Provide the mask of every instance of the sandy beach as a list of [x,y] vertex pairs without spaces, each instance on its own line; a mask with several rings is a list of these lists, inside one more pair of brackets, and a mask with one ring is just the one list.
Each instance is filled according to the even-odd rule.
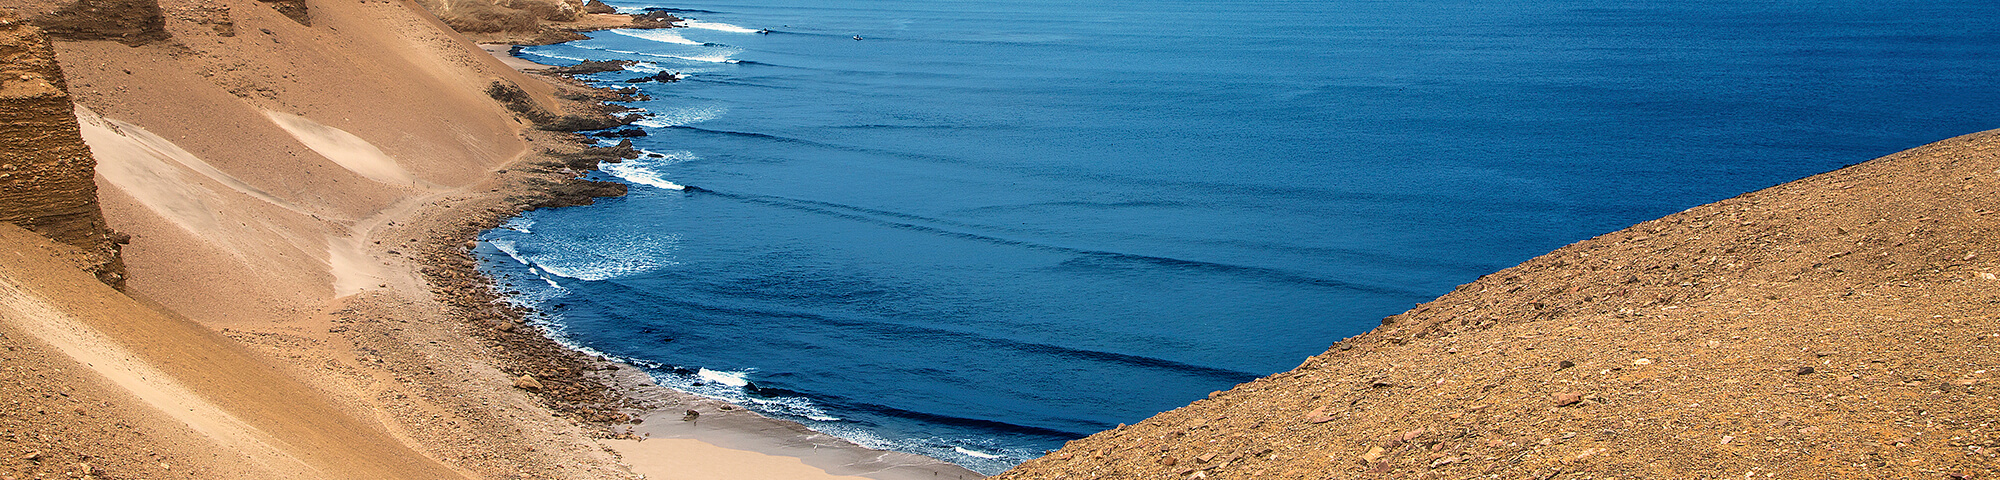
[[[595,196],[623,194],[623,186],[576,180],[599,161],[634,155],[629,150],[583,147],[583,138],[548,125],[614,124],[601,102],[618,96],[518,71],[535,66],[488,54],[413,3],[167,2],[97,6],[12,0],[0,6],[50,29],[48,44],[25,22],[5,22],[12,40],[47,51],[22,79],[42,78],[39,91],[9,91],[10,97],[74,101],[74,122],[50,130],[87,145],[96,162],[96,207],[122,246],[124,292],[49,267],[89,256],[20,232],[0,235],[5,251],[53,261],[7,264],[0,330],[24,376],[6,392],[24,412],[74,411],[77,415],[12,426],[41,436],[17,444],[0,472],[18,476],[77,475],[114,478],[968,478],[977,475],[935,460],[870,450],[717,402],[655,387],[637,370],[567,350],[522,321],[477,272],[467,245],[477,233],[527,209],[588,203]],[[624,25],[623,15],[588,15],[565,27],[580,30]],[[705,412],[697,423],[679,421],[686,409]],[[66,318],[70,327],[49,329],[48,318]],[[84,433],[113,424],[121,433]],[[76,378],[48,384],[50,374]]]

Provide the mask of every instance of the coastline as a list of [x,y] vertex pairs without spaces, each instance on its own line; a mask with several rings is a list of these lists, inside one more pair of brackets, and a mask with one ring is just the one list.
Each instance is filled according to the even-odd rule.
[[[687,471],[688,466],[714,463],[713,455],[724,454],[763,466],[782,465],[795,460],[832,478],[870,478],[878,480],[906,480],[944,478],[985,478],[982,474],[931,457],[868,448],[790,421],[772,418],[722,401],[659,386],[639,367],[573,350],[524,323],[526,310],[505,305],[494,280],[480,272],[469,248],[482,232],[530,210],[589,204],[596,191],[580,191],[581,176],[602,161],[615,162],[638,156],[628,145],[592,148],[580,134],[537,132],[529,134],[531,144],[545,147],[544,154],[517,160],[488,182],[499,185],[469,198],[438,201],[420,208],[407,223],[423,241],[420,270],[450,307],[446,313],[473,335],[500,348],[500,369],[515,377],[532,376],[541,394],[564,415],[595,426],[601,442],[618,452],[635,472],[650,478],[684,478],[676,475],[733,473],[756,479],[781,472],[785,478],[817,478],[799,470]],[[553,67],[511,56],[514,44],[480,43],[479,47],[510,67],[564,90],[590,91],[598,103],[612,98],[608,90],[534,71]],[[701,413],[694,421],[682,421],[687,410]],[[574,109],[602,109],[589,104]]]

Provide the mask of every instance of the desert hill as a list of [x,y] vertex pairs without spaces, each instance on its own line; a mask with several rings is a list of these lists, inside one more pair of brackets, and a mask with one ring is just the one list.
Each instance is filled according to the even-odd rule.
[[998,478],[1990,478],[2000,471],[2000,389],[2000,199],[2000,130],[1948,140],[1672,215],[1574,244],[1487,276],[1348,339],[1291,371],[1256,380],[1145,421],[1082,439]]

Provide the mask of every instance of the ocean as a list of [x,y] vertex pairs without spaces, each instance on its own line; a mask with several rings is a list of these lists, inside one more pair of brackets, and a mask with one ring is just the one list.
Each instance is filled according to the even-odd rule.
[[[588,40],[522,49],[520,57],[551,64],[613,59],[640,61],[629,70],[583,77],[606,86],[637,86],[651,97],[636,145],[652,154],[592,175],[633,184],[630,195],[589,206],[530,212],[482,236],[483,269],[509,285],[565,343],[647,367],[664,385],[732,401],[873,447],[925,454],[992,474],[1094,432],[1134,422],[1297,363],[1455,286],[1567,244],[1667,214],[2000,123],[2000,2],[1982,1],[1458,1],[1448,0],[1073,2],[1039,0],[674,2],[610,1],[627,13],[659,7],[693,20],[686,29],[594,31]],[[665,71],[684,74],[678,83],[627,83],[622,80]]]

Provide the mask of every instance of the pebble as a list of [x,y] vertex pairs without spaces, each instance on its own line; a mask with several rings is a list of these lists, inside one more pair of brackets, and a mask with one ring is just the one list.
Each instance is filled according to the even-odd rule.
[[1400,436],[1400,440],[1404,442],[1409,442],[1427,433],[1427,429],[1418,429],[1405,432]]
[[1177,465],[1178,461],[1175,457],[1171,456],[1164,456],[1160,459],[1159,463],[1165,466],[1172,466]]
[[532,375],[524,374],[513,381],[515,387],[527,390],[540,390],[545,387],[536,379]]
[[1640,366],[1653,364],[1654,360],[1647,358],[1640,358],[1632,361],[1632,365],[1640,365]]
[[1306,415],[1306,420],[1310,423],[1324,423],[1335,419],[1335,416],[1327,413],[1323,407],[1319,409],[1316,409]]
[[1562,370],[1576,366],[1574,362],[1567,360],[1562,360],[1557,365],[1557,370]]
[[1804,366],[1796,368],[1796,373],[1799,375],[1806,375],[1814,373],[1815,371],[1814,367],[1808,366]]
[[1552,397],[1556,406],[1561,407],[1578,404],[1582,401],[1583,395],[1577,392],[1558,393]]
[[1367,452],[1360,455],[1357,458],[1363,461],[1363,463],[1372,464],[1374,463],[1385,455],[1386,455],[1387,450],[1379,446],[1375,446],[1370,448]]

